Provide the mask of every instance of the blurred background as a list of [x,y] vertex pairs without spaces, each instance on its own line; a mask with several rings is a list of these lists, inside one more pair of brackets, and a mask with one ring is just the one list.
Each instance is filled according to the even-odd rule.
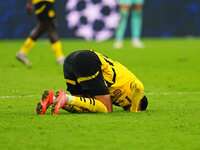
[[[58,33],[61,38],[73,38],[82,37],[88,40],[94,39],[101,40],[105,40],[113,37],[114,33],[114,30],[117,26],[119,20],[119,16],[117,12],[117,7],[116,0],[93,0],[89,1],[79,0],[56,0],[55,5],[57,19],[58,25]],[[184,36],[193,37],[200,36],[200,0],[146,0],[144,5],[143,14],[143,28],[142,37],[186,37]],[[30,31],[36,24],[36,17],[34,14],[30,16],[26,13],[26,0],[21,1],[17,0],[1,0],[0,5],[0,39],[11,39],[26,38]],[[130,28],[128,26],[125,36],[128,37],[130,32]],[[90,11],[92,13],[86,13]]]

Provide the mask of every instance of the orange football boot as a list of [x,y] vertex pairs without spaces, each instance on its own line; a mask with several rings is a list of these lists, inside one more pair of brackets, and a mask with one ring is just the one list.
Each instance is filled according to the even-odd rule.
[[48,90],[45,90],[39,103],[37,104],[36,111],[37,114],[42,114],[43,115],[51,104],[53,104],[53,100],[54,94],[51,90],[47,89]]
[[52,106],[51,113],[53,115],[57,115],[59,109],[61,109],[65,104],[66,106],[66,95],[65,91],[61,89],[62,90],[58,90],[56,93],[55,98],[56,96],[55,102]]

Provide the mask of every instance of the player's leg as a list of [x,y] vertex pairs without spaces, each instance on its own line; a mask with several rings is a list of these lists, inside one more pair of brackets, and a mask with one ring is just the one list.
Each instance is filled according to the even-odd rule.
[[66,98],[67,104],[73,105],[78,107],[81,108],[88,110],[90,112],[95,112],[108,113],[108,109],[105,105],[104,103],[99,100],[92,98],[83,97],[79,97],[68,95],[66,95]]
[[76,106],[72,105],[65,105],[61,108],[71,113],[87,113],[88,111],[82,109]]
[[[103,79],[103,76],[100,71],[101,67],[101,63],[98,57],[94,52],[85,50],[86,51],[76,51],[68,55],[64,62],[63,68],[64,72],[64,75],[67,86],[67,91],[68,91],[73,95],[77,95],[75,96],[66,95],[62,90],[58,91],[57,96],[56,104],[54,106],[52,110],[53,113],[57,114],[58,110],[67,104],[76,106],[90,111],[91,112],[103,112],[112,111],[107,109],[108,106],[105,102],[105,106],[101,101],[93,99],[87,97],[93,97],[90,95],[104,95],[109,94],[109,92],[107,88]],[[83,98],[78,97],[80,96],[85,96],[83,95],[88,95]]]
[[16,54],[16,58],[23,63],[27,65],[31,65],[30,61],[28,60],[27,55],[32,47],[34,46],[36,41],[46,30],[46,26],[44,22],[42,21],[44,20],[46,16],[45,17],[46,6],[45,2],[40,2],[34,5],[35,9],[35,14],[37,15],[38,23],[36,27],[31,31],[30,35],[26,40],[19,52]]
[[63,64],[64,60],[64,56],[63,54],[61,42],[59,40],[57,32],[56,23],[56,18],[54,8],[54,3],[48,2],[46,2],[46,7],[47,5],[45,12],[46,17],[45,21],[47,29],[49,39],[51,43],[52,49],[54,52],[55,56],[57,60],[57,62],[59,65]]
[[114,47],[117,48],[121,48],[123,45],[123,40],[127,24],[127,21],[128,19],[130,6],[127,4],[121,4],[120,2],[119,6],[120,20],[118,27],[115,32],[115,40]]
[[96,112],[107,113],[108,111],[108,110],[104,104],[100,101],[92,98],[80,97],[70,95],[66,94],[63,90],[58,90],[56,94],[56,98],[51,110],[53,115],[57,115],[59,109],[63,108],[64,106],[69,105],[75,106],[82,109],[87,110],[90,112]]
[[[49,107],[51,105],[54,103],[56,98],[54,94],[51,90],[48,89],[43,92],[41,100],[39,101],[36,107],[36,114],[41,115],[39,114],[43,115]],[[73,105],[66,105],[63,107],[61,108],[69,112],[74,113],[80,113],[84,112],[82,113],[86,112],[86,111],[80,108]]]
[[134,3],[131,13],[131,29],[132,41],[132,45],[137,48],[142,48],[144,46],[140,39],[141,39],[142,23],[142,11],[144,0],[133,0],[134,2]]
[[47,26],[47,30],[49,39],[51,43],[52,48],[55,54],[56,60],[57,58],[57,62],[60,66],[61,65],[64,63],[64,54],[63,54],[61,42],[59,41],[58,36],[56,29],[56,21],[55,19],[51,19],[49,20],[48,20],[46,24]]
[[26,65],[30,66],[31,64],[32,63],[28,60],[27,56],[31,48],[35,45],[36,41],[46,30],[45,24],[43,22],[39,21],[38,25],[31,31],[30,35],[25,41],[19,52],[16,54],[16,58],[20,61]]

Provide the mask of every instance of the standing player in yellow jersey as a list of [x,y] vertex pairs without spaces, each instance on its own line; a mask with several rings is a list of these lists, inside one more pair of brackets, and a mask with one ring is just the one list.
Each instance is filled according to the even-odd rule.
[[42,98],[38,104],[36,110],[37,114],[44,114],[47,108],[52,104],[52,114],[57,114],[59,109],[62,108],[70,112],[97,112],[108,113],[113,111],[112,104],[123,107],[125,111],[126,110],[133,112],[141,111],[146,110],[148,103],[146,96],[144,96],[144,89],[143,85],[136,76],[132,73],[125,67],[119,63],[99,53],[92,50],[79,50],[81,51],[76,51],[67,56],[64,62],[63,71],[64,69],[64,75],[67,86],[67,90],[71,94],[66,94],[63,90],[59,90],[55,95],[51,90],[45,90]]
[[62,65],[64,61],[64,56],[62,51],[62,47],[60,42],[58,39],[58,35],[56,29],[56,24],[54,8],[53,9],[54,1],[56,0],[28,0],[27,5],[27,11],[30,15],[33,11],[33,4],[35,8],[35,14],[37,15],[38,23],[36,27],[31,31],[30,35],[26,40],[24,44],[20,50],[16,55],[16,58],[20,61],[26,65],[30,66],[31,64],[27,57],[27,55],[30,49],[34,46],[36,41],[43,33],[47,32],[48,34],[49,39],[51,43],[52,48],[55,54],[55,56],[57,60],[57,64]]

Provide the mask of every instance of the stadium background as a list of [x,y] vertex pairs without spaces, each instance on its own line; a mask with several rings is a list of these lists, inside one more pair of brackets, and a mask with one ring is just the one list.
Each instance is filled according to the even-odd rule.
[[[153,0],[146,0],[144,7],[144,14],[143,12],[144,20],[143,33],[143,37],[161,37],[198,36],[200,35],[200,1],[198,0]],[[27,15],[25,7],[27,1],[9,0],[1,0],[0,5],[0,39],[25,38],[29,34],[30,30],[34,27],[36,23],[36,19],[35,14],[31,16]],[[57,20],[59,24],[58,30],[60,37],[65,38],[75,38],[74,30],[67,27],[67,23],[65,19],[66,15],[65,7],[68,0],[57,0],[55,4],[56,8]],[[129,36],[129,31],[129,27],[126,33],[126,36]]]

